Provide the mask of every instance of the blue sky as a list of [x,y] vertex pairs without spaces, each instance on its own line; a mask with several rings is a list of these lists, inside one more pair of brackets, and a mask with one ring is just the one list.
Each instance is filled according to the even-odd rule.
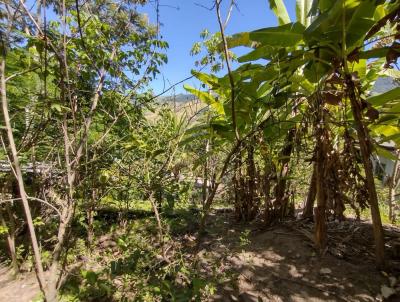
[[[160,22],[162,23],[161,32],[164,39],[169,43],[168,56],[168,63],[161,68],[161,75],[150,85],[156,94],[160,93],[165,88],[190,76],[190,72],[194,67],[195,57],[190,56],[190,49],[194,43],[201,40],[199,35],[202,30],[207,29],[212,33],[217,32],[219,29],[215,11],[210,11],[195,4],[199,4],[208,7],[212,6],[214,0],[160,0]],[[234,8],[231,19],[226,31],[229,34],[277,25],[277,20],[275,16],[269,8],[268,0],[236,0],[239,10]],[[155,23],[156,19],[155,6],[151,2],[139,10],[149,15],[150,22]],[[294,19],[295,13],[295,0],[290,0],[285,2],[292,20]],[[181,83],[173,90],[169,92],[169,94],[185,92]],[[227,5],[231,1],[227,0],[222,0],[223,5],[222,9],[224,16],[227,11]],[[186,83],[196,87],[199,83],[194,80],[189,80]]]

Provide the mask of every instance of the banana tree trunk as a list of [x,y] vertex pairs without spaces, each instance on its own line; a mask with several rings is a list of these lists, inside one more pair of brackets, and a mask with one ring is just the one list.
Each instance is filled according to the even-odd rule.
[[326,178],[326,174],[327,156],[327,147],[328,141],[327,130],[320,124],[316,134],[317,136],[317,141],[316,160],[315,164],[316,168],[316,190],[317,206],[315,210],[315,242],[317,247],[322,254],[325,250],[327,241],[326,210],[327,198]]
[[242,198],[240,192],[240,172],[239,170],[241,165],[240,160],[240,156],[237,156],[234,161],[234,170],[232,180],[233,184],[234,198],[234,202],[235,212],[238,220],[242,219],[241,218],[241,206]]
[[313,163],[313,171],[308,192],[306,202],[302,216],[302,218],[312,218],[313,216],[313,209],[317,191],[316,182],[317,167],[315,163]]
[[277,182],[275,189],[275,197],[276,201],[275,202],[276,206],[279,211],[279,219],[283,219],[287,214],[288,202],[289,200],[287,192],[287,178],[289,174],[289,166],[290,160],[294,146],[294,140],[296,131],[295,127],[289,131],[289,132],[286,138],[286,143],[280,154],[281,159],[280,160],[280,169]]
[[367,183],[367,187],[369,195],[369,201],[373,226],[373,232],[375,244],[375,251],[376,263],[378,267],[383,267],[385,263],[384,240],[384,236],[380,213],[377,194],[374,180],[373,167],[371,160],[371,151],[372,147],[368,129],[363,121],[361,104],[356,94],[356,88],[352,78],[351,74],[346,74],[347,92],[351,103],[352,113],[356,127],[365,174]]
[[255,203],[255,197],[256,193],[255,180],[256,169],[254,159],[254,147],[251,140],[249,145],[247,148],[247,175],[247,191],[245,213],[245,217],[246,221],[251,221],[255,217],[257,209],[257,205]]

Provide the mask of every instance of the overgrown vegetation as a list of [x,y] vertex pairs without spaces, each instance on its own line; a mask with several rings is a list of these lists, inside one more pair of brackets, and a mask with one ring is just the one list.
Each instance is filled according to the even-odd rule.
[[[209,273],[196,255],[212,221],[209,217],[215,204],[223,205],[213,215],[231,210],[240,225],[239,247],[244,249],[251,243],[249,223],[257,222],[265,229],[278,225],[296,223],[294,218],[302,219],[314,227],[313,241],[317,253],[324,256],[329,245],[329,222],[346,220],[346,216],[371,220],[376,267],[390,272],[382,222],[396,224],[399,212],[398,190],[400,182],[399,73],[397,62],[400,55],[400,2],[385,0],[296,0],[296,20],[291,20],[282,0],[269,0],[271,9],[277,16],[278,26],[228,36],[224,33],[236,1],[231,1],[226,20],[222,16],[221,0],[213,2],[220,31],[212,35],[207,31],[201,33],[202,42],[196,43],[190,53],[194,56],[207,52],[195,64],[202,69],[209,68],[211,73],[191,71],[202,84],[202,89],[184,86],[197,99],[179,108],[160,103],[148,87],[166,61],[168,43],[161,38],[158,24],[151,25],[137,10],[146,0],[40,1],[5,0],[0,2],[1,63],[0,68],[2,113],[0,178],[1,182],[0,227],[2,255],[18,275],[34,268],[43,301],[206,301],[214,296],[220,284],[230,273],[214,265]],[[373,87],[378,78],[393,79],[393,88],[381,94],[373,94]],[[248,54],[236,58],[235,47],[249,47]],[[393,166],[389,172],[379,163],[383,158]],[[233,60],[240,64],[235,70]],[[216,76],[225,70],[227,75]]]

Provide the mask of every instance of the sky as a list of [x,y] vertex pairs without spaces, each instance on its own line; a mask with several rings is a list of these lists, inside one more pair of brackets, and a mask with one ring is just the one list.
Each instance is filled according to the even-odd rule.
[[[161,74],[150,85],[155,94],[159,94],[172,85],[190,76],[191,69],[196,69],[195,65],[196,57],[190,56],[190,50],[195,42],[201,41],[200,34],[204,29],[208,29],[212,33],[219,31],[218,22],[215,11],[209,11],[204,7],[211,7],[214,0],[160,0],[159,14],[161,24],[161,35],[169,44],[169,48],[167,52],[169,63],[160,68]],[[236,0],[238,8],[233,10],[231,18],[226,31],[227,35],[245,31],[250,31],[265,27],[276,26],[277,20],[274,14],[269,8],[269,0]],[[139,9],[139,11],[147,14],[151,23],[156,23],[156,14],[154,1],[150,1],[147,5]],[[291,19],[294,20],[295,16],[295,0],[285,1]],[[183,83],[178,85],[167,94],[174,94],[185,93]],[[222,13],[225,17],[228,8],[229,0],[222,0]],[[198,82],[192,79],[184,83],[197,87],[199,86]]]

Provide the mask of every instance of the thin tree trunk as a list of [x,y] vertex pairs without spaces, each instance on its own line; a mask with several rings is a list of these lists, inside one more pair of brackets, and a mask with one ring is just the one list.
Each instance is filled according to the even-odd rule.
[[[208,178],[209,180],[208,171],[209,167],[208,162],[208,158],[206,157],[203,168],[203,175],[202,194],[202,205],[204,206],[208,196]],[[208,139],[206,141],[205,151],[207,155],[208,154],[210,147],[210,143]]]
[[269,160],[265,160],[265,165],[263,181],[264,182],[263,186],[264,204],[264,221],[267,226],[271,221],[270,213],[271,211],[272,206],[271,197],[271,180],[273,172],[271,168],[271,163]]
[[[19,267],[17,259],[16,250],[16,245],[15,241],[16,235],[16,228],[15,219],[10,204],[6,202],[5,204],[5,208],[8,218],[8,226],[7,224],[2,212],[3,212],[1,208],[0,209],[0,215],[1,223],[5,226],[6,226],[8,230],[7,237],[7,241],[10,252],[10,255],[12,263],[11,264],[13,268],[15,274],[19,274]],[[4,185],[3,183],[1,195],[3,200],[7,199],[6,198],[6,187],[8,183],[6,181]]]
[[95,188],[93,188],[91,199],[91,200],[88,207],[87,214],[88,225],[87,232],[87,238],[89,247],[91,248],[93,243],[94,233],[94,226],[93,228],[94,220],[94,207],[97,197],[97,189]]
[[208,197],[203,209],[203,215],[201,218],[199,229],[199,233],[202,234],[204,231],[206,220],[208,215],[215,196],[219,186],[227,170],[232,158],[237,152],[240,148],[242,146],[243,140],[247,139],[253,136],[258,130],[263,129],[265,123],[269,120],[268,118],[263,121],[242,139],[237,141],[228,154],[223,162],[223,166],[220,172],[217,177],[213,178],[211,190]]
[[[50,276],[47,284],[48,290],[49,301],[56,301],[62,275],[60,264],[60,259],[65,243],[66,239],[72,220],[74,213],[74,191],[77,180],[78,170],[83,153],[85,147],[89,136],[89,132],[94,114],[96,110],[104,84],[105,76],[105,70],[103,67],[99,74],[99,78],[95,92],[91,102],[91,107],[89,112],[85,119],[83,126],[84,130],[83,135],[79,142],[76,144],[74,160],[72,161],[70,156],[70,152],[73,148],[71,141],[68,135],[68,118],[66,114],[64,116],[62,128],[64,141],[65,164],[67,172],[67,186],[68,190],[66,203],[63,208],[57,237],[58,239],[53,251],[53,256],[52,263],[50,267]],[[62,92],[62,99],[65,100],[64,94],[69,92],[62,80],[63,85]],[[114,49],[111,56],[112,59],[115,54],[115,49]],[[66,66],[60,66],[62,71],[64,67],[67,70]],[[60,64],[66,64],[66,62],[61,62]]]
[[394,212],[394,207],[396,200],[395,201],[396,194],[396,190],[398,179],[398,174],[400,166],[400,152],[396,150],[396,158],[393,169],[390,179],[389,184],[389,198],[388,202],[389,210],[389,218],[392,223],[395,223],[396,217],[395,210]]
[[0,65],[1,91],[1,99],[4,122],[7,132],[8,142],[12,157],[14,171],[18,184],[19,191],[28,225],[35,261],[36,273],[40,288],[44,294],[47,301],[52,301],[47,299],[47,292],[41,256],[35,231],[26,192],[19,160],[9,115],[8,103],[6,91],[5,68],[5,53],[3,53]]
[[58,240],[53,251],[53,257],[49,272],[49,276],[47,284],[49,301],[57,301],[57,296],[61,278],[62,277],[61,264],[60,260],[61,256],[64,246],[66,236],[68,232],[73,215],[73,206],[74,205],[70,204],[63,209],[60,221],[57,237]]
[[251,139],[250,142],[249,146],[247,148],[247,177],[248,175],[247,182],[247,188],[246,209],[246,213],[245,213],[247,221],[251,221],[255,216],[257,211],[255,202],[256,188],[255,178],[256,170],[254,159],[254,152],[253,139]]
[[235,153],[237,152],[240,147],[242,143],[242,141],[238,141],[228,154],[224,161],[223,166],[218,176],[218,177],[213,184],[213,185],[206,201],[204,205],[203,212],[203,214],[200,221],[199,232],[200,234],[204,233],[206,220],[212,205],[215,196],[223,177],[224,177],[230,162]]
[[283,219],[286,214],[288,200],[287,189],[287,178],[289,174],[289,167],[290,159],[294,146],[293,142],[295,137],[296,129],[294,128],[289,130],[289,132],[286,138],[286,143],[281,151],[280,156],[281,157],[280,162],[280,170],[278,176],[277,183],[275,189],[275,199],[276,199],[275,203],[279,212],[279,219]]
[[[326,133],[326,129],[318,128],[317,131],[317,140],[316,163],[315,161],[316,169],[316,188],[317,206],[315,212],[315,242],[317,247],[322,254],[325,250],[327,239],[326,214],[327,193],[326,190],[326,185],[325,181],[326,179],[327,149],[327,142],[328,138]],[[323,127],[320,124],[319,127]]]
[[374,179],[372,162],[371,161],[371,141],[368,130],[364,124],[362,118],[362,112],[361,105],[356,95],[356,88],[352,78],[351,74],[346,74],[346,78],[347,90],[351,105],[353,115],[356,126],[360,149],[365,172],[369,197],[369,202],[371,210],[371,214],[373,225],[373,231],[375,243],[375,249],[376,263],[378,267],[383,267],[385,263],[384,241],[384,237],[380,213],[378,199]]
[[50,301],[57,301],[58,285],[62,275],[60,264],[60,260],[66,238],[67,232],[73,217],[73,205],[74,183],[76,179],[76,171],[71,169],[71,165],[70,152],[71,146],[67,131],[68,128],[67,117],[68,116],[64,115],[63,124],[64,152],[67,175],[68,192],[66,198],[66,200],[61,213],[60,223],[57,236],[57,242],[53,250],[53,257],[50,269],[50,273],[48,281],[48,286]]
[[153,198],[152,193],[149,198],[150,201],[154,212],[157,223],[158,231],[159,242],[161,246],[162,256],[164,260],[167,260],[165,245],[164,237],[163,233],[163,229],[161,219],[157,205]]
[[256,131],[263,128],[268,119],[266,119],[259,124],[254,130],[249,133],[241,140],[237,141],[228,154],[223,162],[223,166],[220,172],[216,178],[212,182],[212,187],[205,204],[203,210],[203,215],[201,218],[199,229],[199,233],[202,234],[204,231],[206,220],[208,215],[215,196],[223,177],[224,177],[233,156],[235,155],[242,145],[243,140],[252,137]]
[[316,185],[317,164],[313,163],[313,172],[311,178],[310,184],[307,197],[306,202],[302,216],[302,218],[312,218],[313,216],[313,211],[316,194],[317,190]]
[[[222,22],[220,7],[222,0],[215,0],[215,4],[217,15],[222,41],[225,61],[228,73],[229,80],[230,84],[231,100],[231,108],[232,124],[233,130],[235,134],[236,141],[240,141],[240,137],[236,121],[236,117],[235,102],[236,98],[235,89],[235,83],[233,75],[231,69],[230,56],[229,52],[228,43],[225,34],[225,28],[229,20],[230,15],[229,13],[224,25]],[[231,10],[233,7],[233,1],[230,8]]]
[[240,190],[240,176],[239,172],[240,166],[240,158],[236,157],[234,161],[233,181],[234,198],[234,202],[235,212],[238,220],[242,219],[241,218],[241,197],[239,192]]
[[[7,242],[10,254],[11,261],[11,265],[15,274],[19,274],[19,268],[16,254],[15,243],[15,226],[13,221],[11,221],[7,224],[3,214],[3,210],[4,209],[0,208],[0,221],[3,226],[7,228]],[[6,204],[6,206],[10,206],[8,205]]]

